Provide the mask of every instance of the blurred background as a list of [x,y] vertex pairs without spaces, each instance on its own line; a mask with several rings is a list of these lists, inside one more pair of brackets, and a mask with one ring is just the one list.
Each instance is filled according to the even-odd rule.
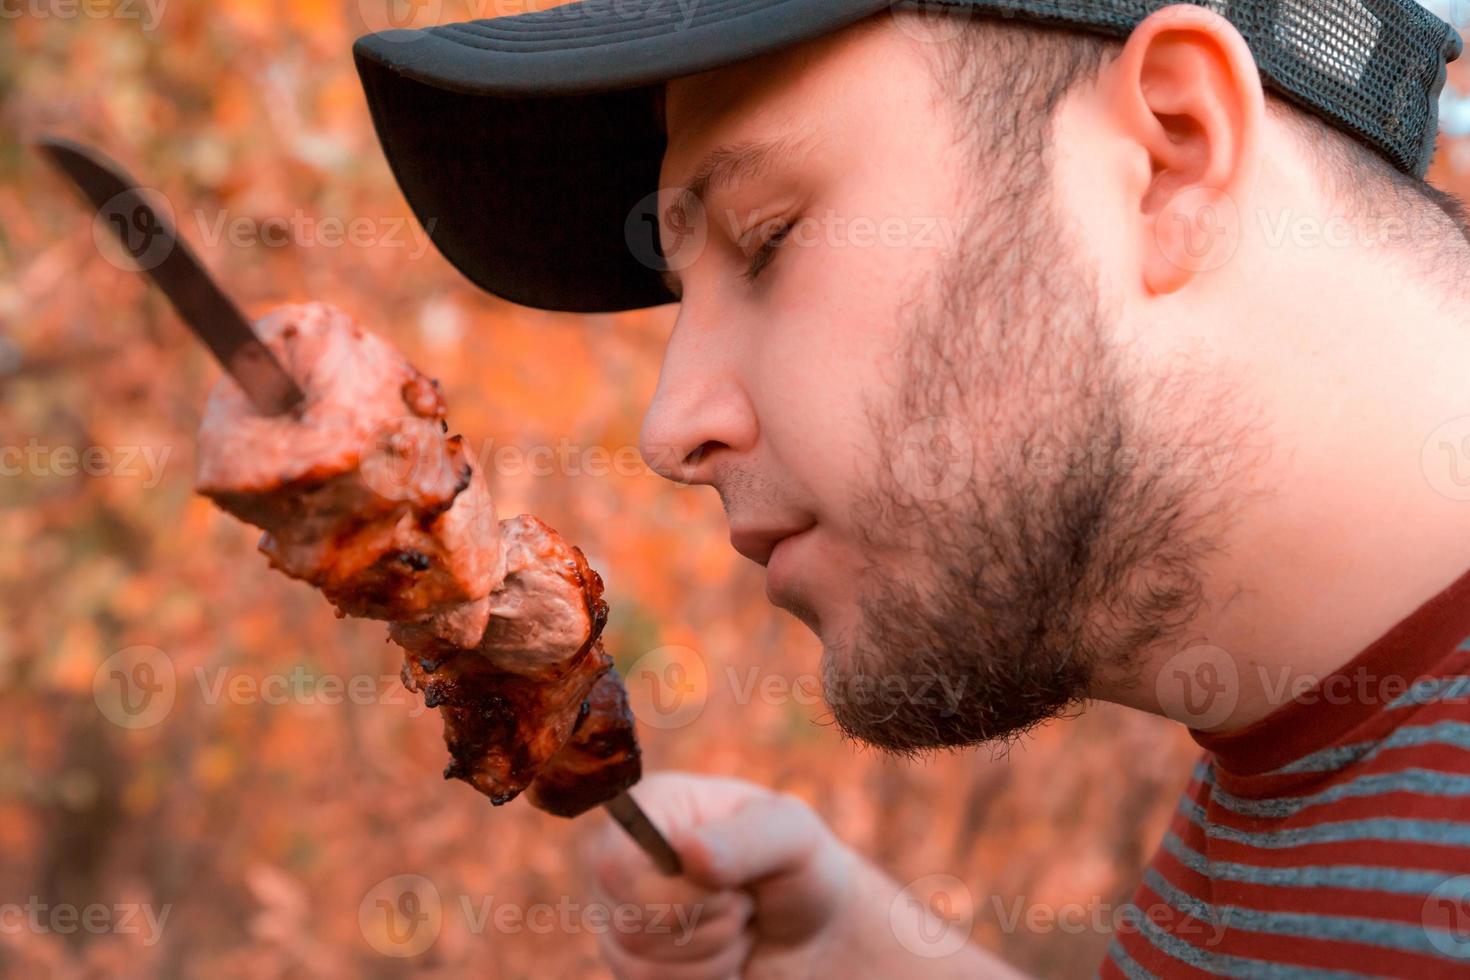
[[[527,311],[476,292],[443,261],[411,218],[376,145],[348,51],[355,35],[388,26],[383,0],[15,0],[0,6],[0,718],[0,975],[34,977],[388,977],[393,976],[602,977],[575,847],[601,813],[563,822],[519,802],[497,810],[463,784],[444,782],[440,721],[397,683],[399,658],[379,623],[337,620],[318,594],[271,571],[255,549],[256,534],[192,493],[195,429],[217,369],[156,293],[101,240],[70,192],[25,144],[25,137],[50,130],[96,142],[160,194],[186,236],[252,316],[284,303],[323,299],[347,310],[444,383],[454,423],[491,474],[502,516],[532,511],[583,548],[608,582],[612,615],[606,634],[637,707],[647,767],[734,775],[792,792],[810,802],[842,837],[903,881],[940,882],[946,917],[971,922],[975,940],[1043,977],[1090,976],[1172,810],[1197,750],[1177,725],[1105,705],[1045,727],[1002,758],[980,750],[902,764],[842,742],[814,697],[819,649],[803,628],[766,604],[760,572],[733,553],[714,491],[671,487],[645,470],[633,449],[673,311],[582,318]],[[1447,92],[1436,182],[1463,195],[1470,185],[1470,104]],[[406,881],[431,914],[429,940],[406,947],[368,913]],[[447,22],[555,5],[514,0],[420,0],[408,14]],[[1470,90],[1463,64],[1451,79]]]

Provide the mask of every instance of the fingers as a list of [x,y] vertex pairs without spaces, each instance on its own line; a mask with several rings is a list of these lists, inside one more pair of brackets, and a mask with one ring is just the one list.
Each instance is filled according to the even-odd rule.
[[[695,969],[655,974],[660,977],[707,976],[726,978],[738,975],[736,970],[750,949],[748,930],[754,911],[754,899],[743,891],[711,892],[679,879],[639,880],[634,882],[608,878],[601,872],[595,894],[609,909],[609,920],[618,923],[620,909],[636,911],[624,920],[633,924],[632,928],[614,928],[601,937],[604,954],[619,976],[637,975],[633,964],[700,967]],[[608,950],[617,950],[618,956],[609,955]]]
[[702,962],[716,957],[729,947],[746,941],[753,912],[753,903],[749,896],[737,893],[717,896],[709,902],[670,907],[655,906],[646,919],[649,927],[619,932],[610,939],[631,956],[659,962],[678,963]]
[[[693,829],[739,810],[754,800],[774,797],[769,790],[740,780],[665,772],[651,776],[633,790],[640,805],[678,850]],[[613,821],[607,821],[587,840],[583,865],[592,869],[605,892],[621,901],[639,900],[682,901],[691,893],[679,885],[684,879],[664,877],[656,871],[650,858]],[[716,891],[727,886],[717,883],[711,885]]]
[[[586,865],[591,869],[593,894],[611,909],[632,908],[639,913],[628,920],[638,924],[636,929],[611,930],[601,938],[605,957],[617,976],[717,977],[723,980],[736,975],[751,942],[745,933],[753,915],[754,899],[742,891],[708,889],[686,877],[664,877],[618,826],[609,822],[591,839]],[[679,968],[670,973],[648,973],[654,963]]]
[[666,834],[673,830],[696,826],[733,811],[752,799],[771,795],[771,790],[739,779],[672,772],[660,772],[645,778],[631,792],[651,818]]
[[752,948],[753,938],[747,933],[742,933],[706,958],[692,961],[674,962],[644,958],[632,953],[613,936],[605,934],[599,941],[601,954],[617,980],[737,980]]
[[602,939],[603,955],[619,980],[731,980],[758,943],[799,944],[814,940],[835,917],[855,859],[836,840],[813,811],[800,800],[737,780],[666,774],[652,777],[636,789],[639,802],[684,859],[684,875],[666,878],[620,828],[609,821],[590,840],[584,865],[591,873],[594,890],[610,904],[635,906],[643,913],[636,921],[652,923],[656,912],[677,926],[608,932]]
[[679,837],[677,846],[686,861],[686,875],[710,889],[740,888],[764,878],[792,870],[806,862],[831,835],[809,807],[794,797],[784,794],[752,798],[728,816],[713,820]]
[[778,942],[799,942],[816,935],[831,922],[845,897],[857,860],[840,844],[816,814],[802,801],[785,794],[754,799],[727,817],[706,824],[679,842],[688,878],[710,889],[737,888],[752,894],[756,904],[755,929],[761,937]]

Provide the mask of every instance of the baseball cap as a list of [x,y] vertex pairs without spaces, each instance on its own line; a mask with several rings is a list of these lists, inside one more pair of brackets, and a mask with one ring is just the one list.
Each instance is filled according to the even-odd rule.
[[[583,0],[546,10],[459,23],[381,31],[356,40],[354,55],[376,131],[391,169],[414,213],[444,256],[476,285],[506,300],[539,309],[591,313],[638,309],[672,302],[657,238],[660,165],[666,146],[660,97],[665,82],[800,44],[889,9],[919,10],[948,17],[1003,17],[1122,37],[1168,0]],[[1452,27],[1412,0],[1196,0],[1231,21],[1249,44],[1267,88],[1373,147],[1406,174],[1422,179],[1434,151],[1439,95],[1462,42]]]

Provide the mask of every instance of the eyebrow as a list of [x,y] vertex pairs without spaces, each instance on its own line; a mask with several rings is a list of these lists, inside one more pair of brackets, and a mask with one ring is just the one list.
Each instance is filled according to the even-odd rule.
[[[767,171],[778,160],[796,155],[804,148],[805,141],[785,136],[763,140],[749,140],[717,147],[704,157],[684,186],[688,194],[703,203],[709,194],[741,184]],[[673,219],[683,214],[683,194],[660,215],[661,228],[673,225]],[[681,281],[676,273],[666,270],[659,273],[669,291],[678,298],[682,295]]]

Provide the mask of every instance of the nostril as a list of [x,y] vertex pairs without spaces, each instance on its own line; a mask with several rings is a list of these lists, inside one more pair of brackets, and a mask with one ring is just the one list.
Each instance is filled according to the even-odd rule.
[[698,466],[709,453],[723,446],[723,444],[715,441],[706,441],[687,454],[683,461],[683,465],[690,468]]

